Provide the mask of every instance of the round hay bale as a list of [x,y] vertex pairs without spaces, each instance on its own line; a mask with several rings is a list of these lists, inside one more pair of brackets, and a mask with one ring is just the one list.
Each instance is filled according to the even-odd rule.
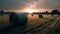
[[26,25],[27,21],[27,16],[25,14],[21,13],[12,13],[9,18],[10,25],[15,26],[17,26]]

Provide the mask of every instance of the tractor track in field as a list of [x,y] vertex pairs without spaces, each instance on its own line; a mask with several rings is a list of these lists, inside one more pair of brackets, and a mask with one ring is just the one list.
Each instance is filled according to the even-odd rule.
[[[60,19],[58,17],[57,18],[54,18],[54,20],[53,21],[50,21],[50,20],[45,21],[45,24],[40,24],[40,25],[37,25],[27,30],[26,32],[27,33],[27,32],[30,32],[39,29],[40,32],[42,32],[44,29],[46,29],[47,27],[51,25],[56,24],[57,21]],[[50,22],[49,21],[50,21]],[[49,23],[48,22],[49,22]]]
[[44,34],[48,33],[48,34],[50,33],[48,32],[52,32],[49,34],[51,34],[53,33],[54,34],[56,34],[55,30],[57,29],[57,26],[59,22],[58,22],[60,18],[60,17],[58,17],[55,22],[54,22],[50,25],[49,25],[45,28],[43,30],[42,29],[40,33],[43,34],[44,31]]

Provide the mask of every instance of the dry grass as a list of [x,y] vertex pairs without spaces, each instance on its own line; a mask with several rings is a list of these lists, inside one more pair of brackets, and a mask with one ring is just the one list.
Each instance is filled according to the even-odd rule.
[[[28,31],[26,34],[47,34],[48,33],[49,34],[49,32],[48,32],[48,28],[51,28],[52,30],[49,30],[50,31],[52,32],[52,30],[54,30],[56,27],[54,26],[54,28],[53,27],[47,27],[50,26],[51,24],[53,24],[58,16],[53,16],[53,17],[52,16],[44,16],[44,18],[39,18],[37,16],[33,16],[33,17],[30,16],[28,17],[29,19],[28,19],[27,28],[26,31]],[[41,31],[45,29],[45,31]],[[55,32],[52,33],[55,34]],[[32,19],[31,19],[32,18]],[[45,32],[46,31],[46,32]]]
[[0,17],[0,26],[10,25],[9,24],[9,16],[5,15],[1,16]]
[[[50,24],[46,24],[46,23],[53,23],[56,20],[57,17],[56,16],[53,16],[53,17],[49,15],[49,16],[47,16],[45,15],[44,18],[40,18],[37,15],[31,16],[31,15],[27,16],[28,17],[28,22],[27,22],[27,25],[26,25],[27,29],[26,29],[26,32],[27,30],[32,29],[32,30],[26,33],[26,34],[44,34],[47,33],[46,31],[50,32],[50,30],[55,29],[51,27],[46,27],[47,25],[50,25]],[[5,15],[5,16],[0,16],[0,26],[5,26],[5,25],[9,25],[9,16],[7,16]],[[43,29],[45,28],[47,28],[44,30],[42,31],[39,30],[42,29],[42,27],[39,26],[39,25],[45,25],[43,26]],[[32,29],[32,28],[35,28],[35,29]],[[60,21],[58,21],[59,23]],[[51,29],[49,30],[49,29]],[[57,26],[57,25],[56,26]],[[52,31],[51,31],[52,32]],[[48,33],[49,34],[49,33]],[[54,33],[53,33],[54,34]]]

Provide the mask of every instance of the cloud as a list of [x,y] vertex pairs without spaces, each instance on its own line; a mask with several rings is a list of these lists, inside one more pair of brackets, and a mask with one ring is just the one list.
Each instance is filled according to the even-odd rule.
[[48,8],[46,9],[58,8],[60,9],[60,0],[0,0],[0,9],[9,9],[7,8],[12,9],[22,9],[27,7],[40,8]]
[[25,4],[25,1],[23,0],[1,0],[0,3],[0,9],[11,8],[24,8],[25,6],[24,2]]
[[[38,5],[39,8],[41,7],[41,8],[47,8],[47,9],[50,8],[51,9],[51,8],[59,8],[60,9],[59,5],[60,6],[60,2],[59,2],[60,0],[45,0],[45,2],[43,2],[43,4],[40,4]],[[41,6],[40,5],[41,5]],[[39,7],[40,6],[40,7]]]

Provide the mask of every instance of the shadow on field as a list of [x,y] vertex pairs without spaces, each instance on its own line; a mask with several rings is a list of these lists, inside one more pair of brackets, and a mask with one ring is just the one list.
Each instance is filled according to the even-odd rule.
[[[21,13],[13,13],[15,14],[11,14],[9,17],[9,25],[6,26],[5,24],[6,27],[0,28],[0,34],[24,34],[26,26],[27,20],[27,16],[25,14]],[[3,18],[3,20],[4,20],[4,19]]]

